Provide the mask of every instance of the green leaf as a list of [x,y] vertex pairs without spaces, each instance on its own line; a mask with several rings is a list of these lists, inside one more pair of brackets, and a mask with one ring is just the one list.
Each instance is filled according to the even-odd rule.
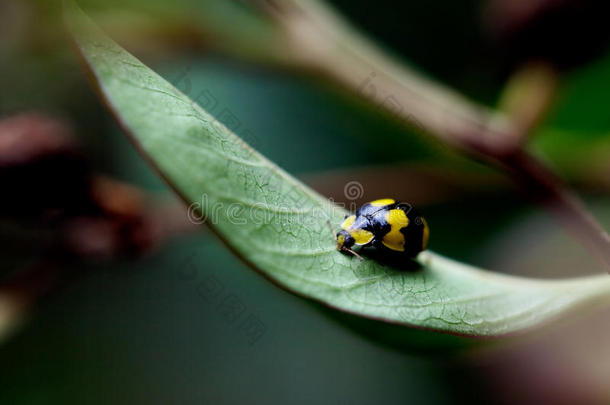
[[346,212],[305,186],[259,154],[184,95],[103,34],[72,1],[65,3],[67,25],[107,105],[147,159],[182,197],[206,217],[207,223],[237,254],[271,280],[292,292],[354,315],[404,325],[469,336],[499,336],[532,327],[586,303],[596,302],[610,295],[610,279],[605,275],[566,280],[536,280],[496,274],[452,261],[431,252],[424,252],[418,257],[419,269],[397,268],[370,258],[362,262],[336,251],[327,218],[337,227]]
[[605,178],[608,170],[608,155],[610,151],[610,121],[608,117],[607,101],[610,90],[610,52],[607,52],[599,58],[564,75],[557,90],[556,100],[546,119],[531,136],[531,146],[543,154],[570,180],[585,181],[599,177]]

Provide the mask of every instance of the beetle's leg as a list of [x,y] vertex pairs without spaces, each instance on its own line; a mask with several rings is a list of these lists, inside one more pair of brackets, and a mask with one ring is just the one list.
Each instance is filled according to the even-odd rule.
[[343,248],[340,250],[348,252],[356,257],[360,260],[360,262],[364,261],[363,257],[362,257],[357,253],[351,249],[347,248]]

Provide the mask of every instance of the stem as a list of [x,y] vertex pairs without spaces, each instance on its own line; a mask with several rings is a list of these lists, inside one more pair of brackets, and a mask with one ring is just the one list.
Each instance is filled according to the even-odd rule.
[[541,105],[535,116],[527,116],[524,122],[513,122],[503,114],[472,102],[450,89],[423,77],[386,54],[344,22],[336,13],[316,0],[256,0],[265,4],[263,9],[274,18],[292,44],[293,56],[306,66],[317,70],[377,105],[413,128],[430,135],[466,153],[481,158],[508,172],[530,197],[547,207],[561,223],[610,269],[610,237],[587,210],[582,202],[552,171],[523,149],[521,142],[542,113],[555,85],[549,84],[549,96],[533,102]]
[[509,120],[502,114],[470,101],[458,93],[424,77],[383,52],[353,29],[329,9],[316,0],[251,0],[257,4],[264,3],[263,9],[275,19],[289,39],[294,57],[300,59],[303,65],[319,71],[371,101],[414,128],[432,135],[465,151],[500,154],[509,150],[512,146],[510,134],[514,131]]
[[516,183],[520,185],[529,197],[546,207],[572,234],[576,239],[581,241],[598,260],[603,263],[610,269],[610,238],[608,234],[589,212],[579,197],[568,188],[566,184],[549,169],[533,156],[522,149],[517,149],[514,154],[503,158],[501,162]]

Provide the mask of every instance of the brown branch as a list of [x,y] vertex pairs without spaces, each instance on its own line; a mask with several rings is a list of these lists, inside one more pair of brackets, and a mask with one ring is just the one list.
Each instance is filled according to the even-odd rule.
[[410,126],[433,135],[461,149],[500,153],[510,149],[510,133],[514,132],[510,122],[504,115],[472,102],[452,90],[426,78],[383,52],[365,38],[361,36],[322,3],[312,0],[249,0],[260,6],[277,22],[292,45],[290,51],[295,59],[299,59],[303,66],[320,72],[378,105]]
[[160,198],[136,187],[93,173],[86,156],[79,146],[69,124],[54,118],[35,113],[26,113],[0,120],[0,182],[3,194],[0,200],[0,224],[11,230],[11,249],[31,254],[31,249],[41,256],[33,266],[16,271],[0,283],[0,341],[10,334],[37,301],[79,274],[83,263],[94,260],[136,257],[150,251],[175,236],[202,229],[189,222],[185,206],[176,199]]
[[588,248],[590,252],[610,269],[610,237],[605,230],[588,211],[579,197],[569,189],[567,185],[537,159],[522,149],[517,149],[513,154],[505,156],[500,162],[527,194],[527,195],[548,208],[551,213],[579,240]]
[[531,115],[524,115],[524,110],[510,111],[511,117],[472,102],[448,88],[427,79],[386,54],[344,22],[336,13],[317,0],[266,0],[264,9],[280,26],[292,45],[293,56],[305,66],[320,72],[372,102],[396,117],[412,128],[432,136],[468,154],[484,160],[508,172],[530,197],[546,206],[567,229],[610,269],[610,237],[586,209],[578,196],[571,192],[561,179],[522,147],[521,142],[547,106],[554,89],[554,79],[545,84],[546,94],[538,100],[529,99],[537,111]]

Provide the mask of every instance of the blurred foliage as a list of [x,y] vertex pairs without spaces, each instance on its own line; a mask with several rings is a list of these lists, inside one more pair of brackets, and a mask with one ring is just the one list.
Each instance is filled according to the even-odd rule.
[[538,129],[533,136],[533,147],[547,155],[555,165],[571,179],[589,179],[602,184],[607,188],[610,177],[610,161],[608,157],[610,152],[610,119],[607,110],[607,96],[610,92],[610,53],[604,57],[566,75],[558,92],[557,99],[545,122]]

